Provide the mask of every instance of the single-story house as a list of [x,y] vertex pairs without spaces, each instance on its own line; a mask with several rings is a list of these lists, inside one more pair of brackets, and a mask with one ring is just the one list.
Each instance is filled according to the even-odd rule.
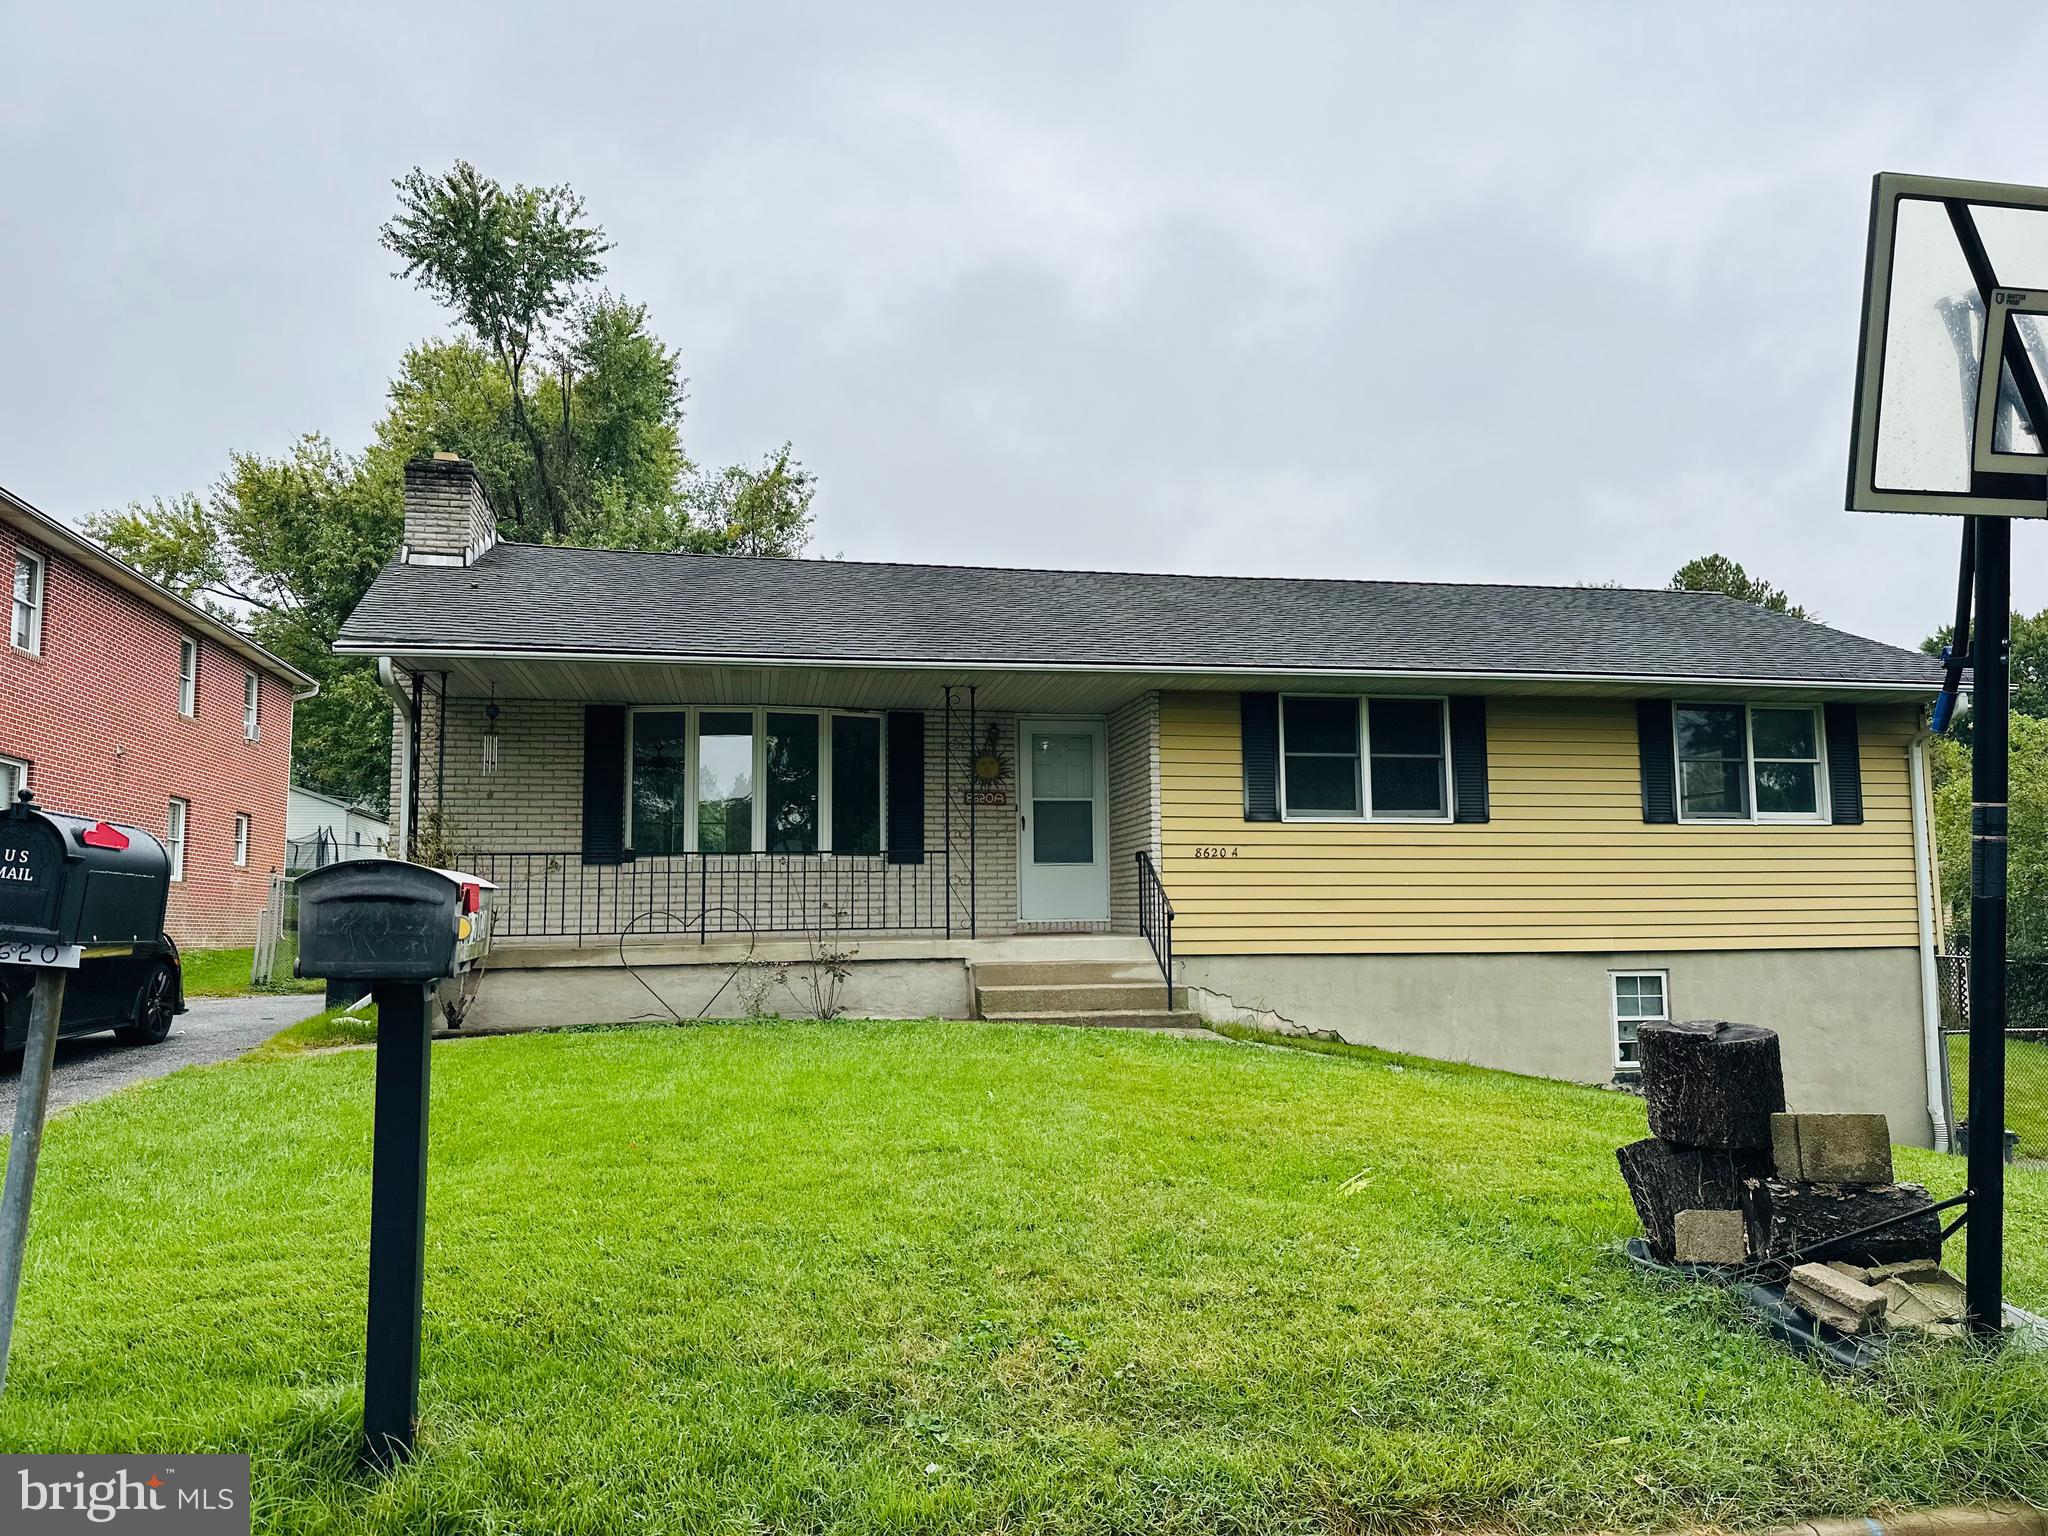
[[385,812],[293,783],[289,788],[286,818],[286,865],[293,870],[316,868],[342,859],[384,857],[390,853],[389,822]]
[[1171,1007],[1583,1082],[1628,1077],[1639,1023],[1661,1017],[1734,1017],[1782,1032],[1791,1097],[1806,1109],[1882,1109],[1899,1140],[1928,1143],[1939,1118],[1924,708],[1940,681],[1930,658],[1711,594],[1614,589],[1184,576],[654,554],[505,543],[471,466],[440,456],[408,467],[404,546],[342,628],[338,650],[376,658],[398,708],[391,797],[397,846],[423,842],[498,882],[497,947],[476,1016],[500,1024],[733,1011],[736,962],[852,947],[847,1006],[868,1014],[1155,1019]]

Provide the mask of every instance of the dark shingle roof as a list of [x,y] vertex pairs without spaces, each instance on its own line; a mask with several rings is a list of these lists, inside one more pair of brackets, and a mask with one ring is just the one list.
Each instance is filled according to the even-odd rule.
[[340,631],[343,650],[410,654],[473,651],[831,662],[1291,671],[1695,679],[1937,687],[1940,668],[1929,657],[1709,594],[1623,589],[1167,575],[673,555],[501,543],[471,567],[389,565]]

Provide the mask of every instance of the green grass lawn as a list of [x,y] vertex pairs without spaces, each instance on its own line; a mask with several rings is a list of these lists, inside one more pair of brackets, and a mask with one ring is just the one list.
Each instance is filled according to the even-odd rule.
[[[2048,1501],[2048,1357],[1923,1350],[1860,1384],[1825,1374],[1753,1334],[1718,1293],[1643,1279],[1615,1251],[1634,1226],[1612,1148],[1644,1131],[1638,1100],[1463,1068],[1115,1032],[960,1023],[839,1022],[624,1029],[456,1042],[436,1047],[421,1457],[387,1481],[356,1471],[373,1053],[296,1054],[186,1071],[58,1117],[49,1135],[0,1445],[32,1450],[238,1450],[253,1454],[257,1528],[275,1532],[1152,1531],[1308,1532],[1476,1527],[1563,1530],[1738,1523],[2009,1495]],[[2015,1296],[2048,1303],[2048,1175],[2013,1179]],[[1950,1192],[1961,1173],[1954,1161],[1908,1154],[1904,1172]]]
[[[2019,1134],[2017,1157],[2048,1160],[2048,1042],[2009,1039],[2007,1044],[2006,1127]],[[1968,1074],[1969,1042],[1965,1034],[1947,1036],[1951,1080],[1958,1121],[1968,1116],[1969,1084]]]
[[325,990],[323,981],[292,978],[288,963],[282,966],[273,987],[255,989],[251,983],[253,948],[242,948],[185,950],[180,955],[185,992],[188,997],[243,996],[259,992],[311,993]]

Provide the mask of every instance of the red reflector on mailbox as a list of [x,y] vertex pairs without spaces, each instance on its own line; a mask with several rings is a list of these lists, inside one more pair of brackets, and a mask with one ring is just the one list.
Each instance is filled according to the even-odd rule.
[[119,851],[129,848],[131,840],[123,833],[103,820],[79,834],[81,843],[87,846]]
[[464,884],[461,889],[461,910],[466,915],[476,915],[480,909],[480,887],[474,884]]

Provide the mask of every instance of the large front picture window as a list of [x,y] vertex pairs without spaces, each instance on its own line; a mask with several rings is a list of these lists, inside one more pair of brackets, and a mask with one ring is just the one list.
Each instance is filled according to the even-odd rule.
[[654,707],[631,710],[629,732],[628,845],[638,857],[689,853],[880,854],[883,840],[883,718],[808,710]]
[[1819,820],[1824,798],[1818,713],[1813,708],[1708,704],[1679,706],[1673,711],[1681,812],[1682,820]]
[[831,734],[831,773],[832,852],[860,855],[880,853],[882,844],[882,777],[881,764],[882,722],[878,716],[834,716]]
[[753,851],[754,766],[753,762],[754,716],[752,712],[704,712],[699,718],[697,785],[697,850],[708,853],[743,853]]
[[631,846],[640,854],[674,854],[684,852],[687,805],[686,765],[687,715],[680,711],[642,711],[634,717],[631,798]]
[[1287,696],[1281,701],[1283,806],[1287,818],[1307,820],[1343,819],[1440,820],[1449,816],[1445,706],[1443,699],[1361,699],[1346,697]]

